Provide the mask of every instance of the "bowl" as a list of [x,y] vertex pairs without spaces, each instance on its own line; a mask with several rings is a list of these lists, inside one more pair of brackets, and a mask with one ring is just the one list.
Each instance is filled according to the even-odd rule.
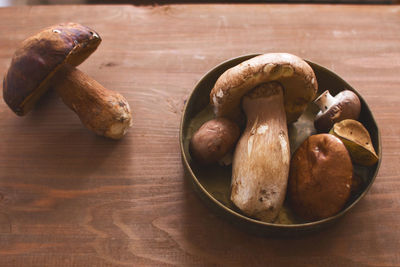
[[[382,157],[380,135],[377,124],[367,104],[360,94],[345,81],[333,72],[313,62],[306,60],[315,72],[319,87],[318,95],[328,89],[333,96],[345,89],[355,92],[361,100],[361,111],[359,120],[369,131],[373,145],[379,157],[378,163],[370,167],[363,167],[354,165],[354,171],[362,179],[362,187],[357,193],[353,194],[342,210],[334,216],[316,221],[304,221],[294,215],[286,200],[275,223],[267,223],[243,215],[233,204],[230,200],[231,166],[210,165],[206,166],[198,165],[191,157],[189,151],[189,143],[192,135],[204,122],[213,118],[213,113],[209,103],[210,92],[219,76],[226,70],[259,54],[251,54],[230,59],[216,66],[203,76],[194,88],[185,105],[182,116],[180,128],[180,144],[183,165],[185,170],[185,176],[192,184],[195,191],[211,210],[242,229],[260,235],[292,235],[317,231],[335,223],[352,209],[368,192],[376,178]],[[312,102],[297,122],[288,126],[291,153],[309,136],[317,133],[312,122],[319,109]]]

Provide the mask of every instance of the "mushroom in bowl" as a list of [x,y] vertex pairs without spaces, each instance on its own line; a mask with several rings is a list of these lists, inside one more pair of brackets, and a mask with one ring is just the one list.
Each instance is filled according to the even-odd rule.
[[[308,221],[296,216],[289,202],[285,199],[276,219],[271,222],[266,222],[248,215],[239,210],[231,200],[232,166],[221,166],[217,164],[207,166],[201,165],[193,158],[189,150],[190,141],[196,130],[200,128],[203,123],[216,117],[210,102],[210,93],[219,77],[226,71],[250,59],[259,56],[253,54],[230,59],[214,67],[199,80],[186,102],[182,115],[180,130],[180,140],[182,160],[187,179],[192,183],[195,191],[210,208],[233,224],[258,235],[294,235],[322,229],[334,223],[346,214],[367,194],[375,179],[379,169],[381,156],[378,163],[370,167],[360,168],[356,166],[354,172],[361,182],[360,187],[353,192],[343,208],[336,214],[324,219]],[[333,95],[337,95],[344,88],[357,93],[361,103],[361,110],[359,119],[370,133],[371,140],[378,156],[381,155],[381,147],[379,130],[372,113],[364,99],[345,81],[331,71],[309,60],[305,60],[314,72],[319,89],[317,95],[328,89]],[[288,125],[288,135],[291,154],[310,136],[318,133],[314,127],[314,119],[318,111],[314,104],[308,104],[298,120]],[[274,160],[272,154],[267,156],[267,160]],[[240,126],[243,132],[243,125]],[[243,121],[240,117],[239,122]]]
[[224,72],[218,79],[210,94],[211,103],[214,108],[214,112],[217,117],[224,116],[236,119],[242,107],[246,117],[246,127],[235,149],[232,168],[232,183],[231,200],[242,212],[251,217],[270,222],[275,220],[283,204],[285,197],[289,170],[290,156],[287,123],[295,122],[315,96],[318,88],[316,78],[312,69],[305,61],[294,55],[283,53],[269,53],[252,58]]

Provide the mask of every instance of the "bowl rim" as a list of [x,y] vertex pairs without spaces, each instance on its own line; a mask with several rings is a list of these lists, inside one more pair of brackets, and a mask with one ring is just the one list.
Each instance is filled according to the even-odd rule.
[[185,151],[184,144],[183,127],[185,123],[187,115],[187,109],[191,99],[200,86],[208,76],[212,74],[215,70],[233,61],[240,61],[239,63],[251,58],[263,54],[261,53],[254,53],[250,54],[246,54],[228,59],[214,66],[201,77],[195,85],[185,103],[180,122],[179,139],[182,160],[192,179],[205,196],[225,212],[247,222],[267,228],[286,229],[298,229],[314,227],[333,222],[345,215],[350,210],[368,193],[378,174],[382,159],[382,148],[380,131],[377,123],[368,104],[358,92],[353,87],[334,72],[316,63],[306,59],[304,59],[314,70],[314,67],[322,69],[343,83],[347,88],[356,93],[363,103],[364,107],[368,110],[371,115],[371,122],[376,125],[378,146],[377,153],[379,157],[376,165],[376,169],[368,185],[359,196],[338,213],[333,216],[319,220],[310,222],[291,224],[268,223],[248,217],[226,206],[210,194],[201,183],[193,171],[188,161]]

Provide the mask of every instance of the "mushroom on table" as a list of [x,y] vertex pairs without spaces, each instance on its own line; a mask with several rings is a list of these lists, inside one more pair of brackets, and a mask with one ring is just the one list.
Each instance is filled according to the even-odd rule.
[[129,105],[125,98],[119,93],[106,89],[92,78],[76,68],[80,64],[96,50],[101,41],[100,36],[93,30],[85,26],[75,23],[67,23],[53,26],[45,29],[24,41],[15,52],[8,70],[3,81],[3,98],[10,108],[18,115],[22,116],[28,113],[39,99],[50,87],[54,87],[66,105],[75,112],[86,127],[98,134],[114,139],[122,138],[132,124],[132,118]]
[[216,117],[227,117],[234,120],[238,118],[242,107],[247,119],[246,127],[236,146],[233,159],[231,190],[231,200],[243,213],[251,217],[267,222],[273,222],[277,216],[285,198],[289,170],[290,154],[287,123],[294,123],[314,98],[317,91],[317,80],[311,67],[303,60],[297,56],[285,53],[269,53],[252,58],[224,72],[218,79],[210,94],[210,101],[213,106]]

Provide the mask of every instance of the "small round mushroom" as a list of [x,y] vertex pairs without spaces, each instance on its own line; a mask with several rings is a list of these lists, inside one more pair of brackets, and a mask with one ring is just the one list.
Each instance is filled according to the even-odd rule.
[[196,131],[191,139],[189,147],[192,156],[199,164],[212,164],[217,162],[224,158],[224,156],[231,152],[239,137],[240,133],[239,127],[233,122],[225,118],[217,118],[206,122]]
[[353,171],[353,166],[348,151],[340,139],[330,134],[320,134],[311,136],[303,142],[301,146],[296,150],[291,159],[288,189],[288,195],[291,206],[297,215],[307,220],[312,221],[329,217],[339,212],[348,200],[352,189]]
[[28,113],[34,106],[37,101],[50,87],[54,87],[66,105],[72,109],[77,114],[84,125],[89,129],[100,135],[115,139],[121,138],[132,124],[131,111],[128,103],[124,97],[118,93],[105,88],[93,79],[75,68],[93,53],[101,42],[100,36],[92,29],[76,23],[67,23],[53,26],[45,29],[33,36],[28,38],[17,48],[12,59],[11,64],[3,81],[3,98],[10,108],[18,115],[22,116]]
[[339,122],[345,119],[352,119],[357,120],[359,116],[361,108],[361,104],[359,99],[357,95],[353,92],[349,90],[345,90],[340,92],[334,97],[326,89],[313,103],[317,104],[320,109],[314,121],[314,125],[316,129],[322,132],[328,132],[336,122]]
[[252,58],[226,71],[220,76],[211,92],[210,97],[216,117],[225,116],[234,120],[238,118],[242,107],[247,119],[246,127],[236,146],[233,159],[232,171],[231,200],[243,213],[251,217],[267,222],[273,222],[277,216],[285,198],[289,170],[290,152],[288,136],[287,123],[295,122],[315,96],[317,89],[317,81],[313,70],[305,61],[294,55],[283,53],[269,53]]

